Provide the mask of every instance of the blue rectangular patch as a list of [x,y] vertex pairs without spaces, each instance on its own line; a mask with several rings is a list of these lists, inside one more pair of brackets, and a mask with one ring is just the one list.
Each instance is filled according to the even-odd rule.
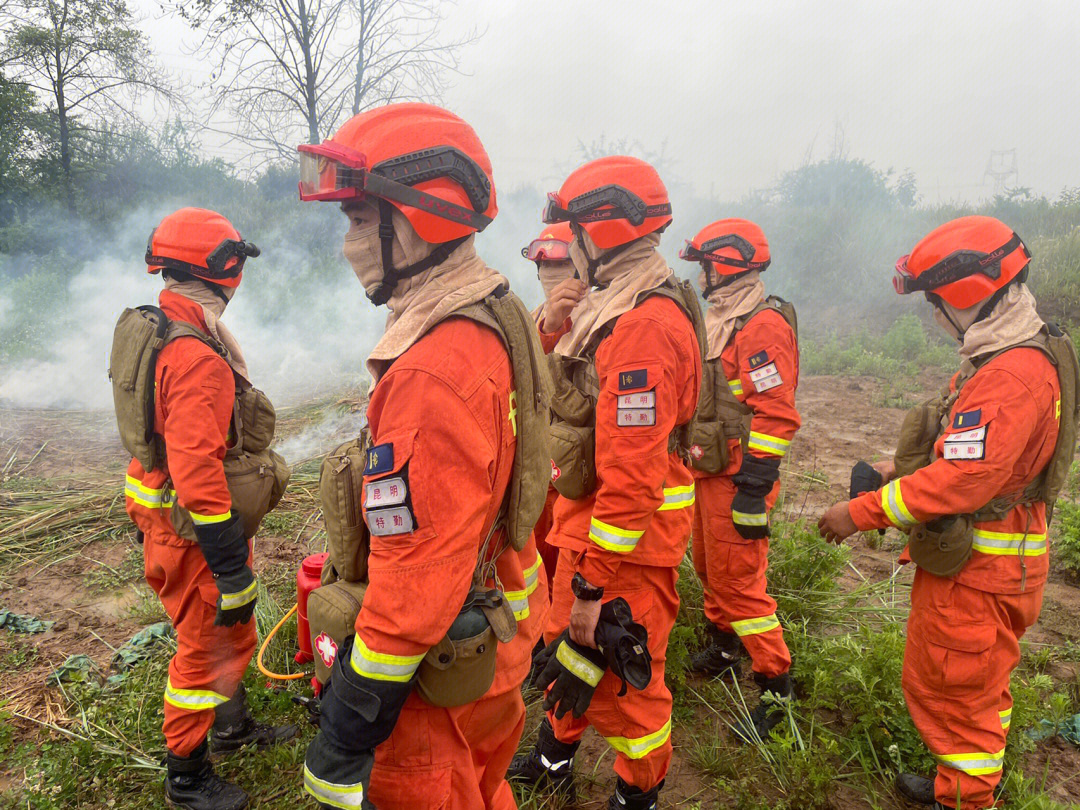
[[753,370],[767,363],[769,359],[767,352],[763,350],[749,358],[748,363],[750,369]]
[[372,447],[368,450],[367,461],[363,475],[378,475],[392,471],[394,463],[394,453],[392,443],[388,443]]
[[962,429],[976,427],[981,423],[981,409],[976,409],[971,411],[956,414],[953,421],[953,429]]
[[636,370],[620,372],[619,379],[619,390],[629,390],[647,387],[648,381],[647,369]]

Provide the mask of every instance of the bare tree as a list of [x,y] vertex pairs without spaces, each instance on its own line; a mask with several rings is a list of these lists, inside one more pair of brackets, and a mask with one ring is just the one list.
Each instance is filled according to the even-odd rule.
[[195,50],[215,61],[216,71],[210,88],[216,92],[209,119],[217,122],[223,113],[230,117],[221,129],[260,152],[265,161],[294,158],[297,142],[317,143],[335,129],[350,109],[354,113],[391,100],[436,99],[442,92],[448,74],[458,71],[459,48],[476,38],[475,32],[456,39],[443,39],[440,29],[444,19],[440,4],[422,0],[173,0],[172,9],[204,34]]
[[124,0],[14,0],[5,11],[15,20],[4,44],[12,77],[51,100],[57,119],[61,164],[68,207],[74,211],[75,204],[72,177],[73,136],[78,116],[98,121],[119,116],[135,120],[135,100],[142,91],[170,94],[164,82],[154,69],[145,38],[135,29],[132,16]]

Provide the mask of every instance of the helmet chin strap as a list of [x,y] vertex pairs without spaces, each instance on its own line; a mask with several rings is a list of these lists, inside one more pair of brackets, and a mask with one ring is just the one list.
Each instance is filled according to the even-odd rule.
[[[971,325],[973,326],[989,317],[996,306],[1005,296],[1013,285],[1025,283],[1028,276],[1028,268],[1025,267],[1016,277],[999,289],[985,301]],[[961,329],[959,325],[951,315],[940,296],[931,292],[926,292],[926,297],[931,302],[958,333],[958,340],[962,343],[967,330]]]
[[393,257],[394,227],[392,218],[393,206],[389,201],[379,198],[381,258],[383,277],[371,291],[367,292],[367,296],[374,305],[381,306],[389,301],[398,282],[416,275],[442,263],[460,246],[466,242],[471,234],[441,244],[426,257],[403,268],[393,268]]
[[[707,300],[712,293],[729,285],[738,279],[746,275],[749,271],[728,275],[722,275],[715,273],[711,266],[711,262],[705,261],[701,262],[705,275],[706,284],[703,293],[703,297]],[[716,284],[711,280],[715,277],[717,278]]]
[[585,246],[584,236],[585,232],[579,223],[571,221],[571,228],[581,247],[582,252],[588,261],[584,279],[580,279],[589,287],[598,290],[606,289],[610,283],[599,282],[596,278],[597,270],[603,265],[616,257],[631,246],[636,240],[617,246],[601,254],[594,259],[590,255]]

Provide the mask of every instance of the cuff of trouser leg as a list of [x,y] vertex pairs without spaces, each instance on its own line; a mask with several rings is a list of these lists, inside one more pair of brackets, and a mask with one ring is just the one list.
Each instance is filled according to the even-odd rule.
[[342,749],[329,740],[326,734],[320,731],[308,747],[304,767],[304,791],[322,805],[343,810],[359,810],[370,805],[364,803],[374,760],[373,750],[358,751]]

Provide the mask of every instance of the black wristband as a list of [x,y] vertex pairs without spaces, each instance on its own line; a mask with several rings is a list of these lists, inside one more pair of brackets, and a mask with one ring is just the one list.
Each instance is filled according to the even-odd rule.
[[584,601],[597,601],[603,598],[604,590],[603,586],[593,586],[589,584],[579,572],[576,572],[572,580],[571,589],[575,597]]

